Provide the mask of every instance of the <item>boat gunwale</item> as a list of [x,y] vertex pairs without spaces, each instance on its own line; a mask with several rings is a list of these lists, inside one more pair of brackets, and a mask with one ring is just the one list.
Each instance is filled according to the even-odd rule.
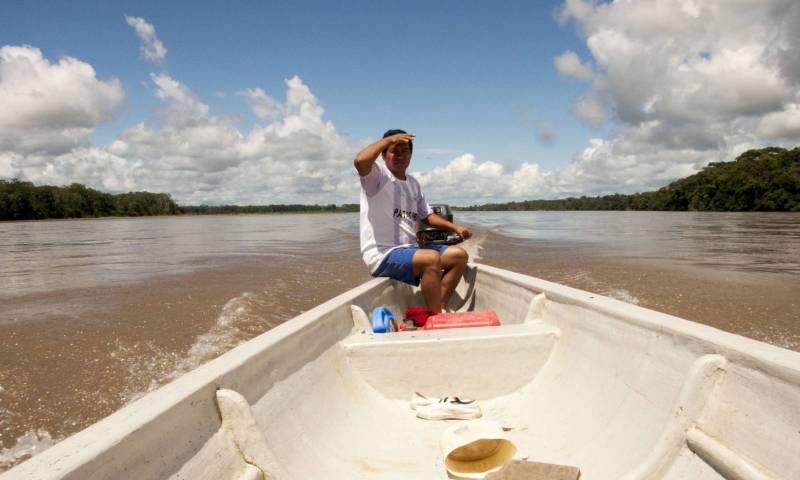
[[[734,363],[750,366],[761,365],[774,367],[770,370],[760,369],[773,374],[784,380],[800,385],[800,353],[775,345],[726,331],[704,324],[625,302],[606,296],[559,284],[535,277],[487,265],[479,264],[481,270],[504,278],[514,285],[532,290],[538,293],[544,293],[547,299],[559,303],[577,306],[598,312],[649,330],[679,335],[701,341],[705,344],[722,346],[727,359]],[[718,350],[711,351],[704,348],[701,353],[724,353]]]

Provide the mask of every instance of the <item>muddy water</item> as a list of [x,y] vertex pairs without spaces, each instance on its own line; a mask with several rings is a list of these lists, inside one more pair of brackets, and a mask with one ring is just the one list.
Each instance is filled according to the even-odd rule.
[[[127,403],[250,338],[368,279],[359,257],[357,214],[329,215],[274,215],[125,219],[0,223],[0,467],[0,471],[102,418]],[[714,214],[631,212],[465,212],[456,214],[479,233],[470,248],[489,264],[588,290],[800,351],[800,214]]]

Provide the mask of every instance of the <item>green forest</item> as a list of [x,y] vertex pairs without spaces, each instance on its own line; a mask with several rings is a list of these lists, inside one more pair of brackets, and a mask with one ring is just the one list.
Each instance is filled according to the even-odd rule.
[[[800,147],[790,150],[774,147],[746,151],[734,161],[710,163],[699,173],[673,182],[659,190],[628,195],[618,194],[593,197],[576,197],[553,200],[530,200],[519,202],[477,205],[457,208],[461,210],[616,210],[717,211],[800,211]],[[134,192],[115,194],[104,193],[76,183],[68,186],[36,186],[32,183],[16,180],[0,180],[0,220],[15,220],[123,216],[277,213],[302,212],[353,212],[359,209],[358,204],[333,205],[313,205],[291,204],[240,206],[233,205],[211,206],[180,206],[166,193]]]
[[26,220],[35,219],[128,216],[170,215],[179,213],[180,209],[170,195],[162,193],[138,192],[123,193],[115,195],[98,191],[77,183],[62,187],[54,186],[36,186],[32,183],[15,180],[0,180],[0,220]]
[[294,212],[312,213],[317,212],[349,212],[358,211],[359,204],[332,205],[313,205],[289,204],[242,206],[231,205],[215,206],[202,205],[198,206],[179,206],[167,193],[133,192],[118,194],[111,194],[98,191],[77,183],[65,187],[51,186],[36,186],[32,183],[15,180],[0,180],[0,220],[20,220],[77,218],[119,216],[143,216],[188,214],[192,215],[215,214],[285,213]]
[[591,197],[586,196],[552,200],[532,200],[517,202],[478,205],[460,208],[460,210],[495,211],[526,210],[645,210],[668,211],[800,211],[800,147],[791,150],[775,147],[745,151],[735,161],[710,163],[701,172],[673,182],[659,190],[628,195],[619,194]]
[[232,205],[210,206],[206,205],[196,206],[185,206],[179,207],[182,214],[188,214],[199,215],[208,214],[244,214],[267,213],[315,213],[338,212],[359,212],[359,204],[344,204],[340,206],[333,204],[324,205],[284,204],[271,204],[269,205],[256,205],[242,206]]

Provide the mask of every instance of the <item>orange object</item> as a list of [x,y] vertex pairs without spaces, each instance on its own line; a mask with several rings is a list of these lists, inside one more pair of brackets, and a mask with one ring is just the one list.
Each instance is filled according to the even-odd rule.
[[500,322],[495,313],[489,309],[485,311],[478,311],[447,313],[441,313],[429,317],[422,329],[424,330],[441,329],[477,327],[494,326],[500,326]]

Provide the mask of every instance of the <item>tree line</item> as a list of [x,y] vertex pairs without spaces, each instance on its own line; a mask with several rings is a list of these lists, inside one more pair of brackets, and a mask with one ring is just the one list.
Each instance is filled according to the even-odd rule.
[[731,162],[712,162],[698,173],[673,182],[659,190],[628,195],[618,194],[590,197],[585,196],[551,200],[529,200],[520,202],[494,203],[458,208],[462,210],[487,211],[543,210],[644,210],[667,211],[800,211],[800,147],[790,150],[774,147],[746,151]]
[[0,220],[20,220],[77,218],[117,216],[143,216],[189,214],[195,215],[216,214],[286,213],[293,212],[309,213],[316,212],[351,212],[359,210],[359,204],[329,205],[280,204],[243,206],[231,205],[211,206],[207,205],[191,206],[180,206],[167,194],[142,191],[117,194],[104,193],[77,183],[62,187],[49,185],[37,186],[30,182],[0,179]]
[[0,220],[16,220],[121,216],[171,215],[179,212],[179,208],[170,195],[162,193],[132,192],[115,195],[98,191],[77,183],[62,187],[49,185],[37,186],[30,182],[0,179]]
[[[657,210],[686,211],[800,211],[800,147],[790,150],[774,147],[746,151],[733,161],[710,163],[699,173],[676,181],[656,191],[637,193],[630,195],[617,194],[591,197],[586,196],[552,200],[530,200],[518,202],[484,204],[457,208],[461,210]],[[136,192],[111,194],[98,191],[77,183],[66,186],[36,186],[32,183],[15,180],[0,180],[0,220],[15,220],[123,216],[279,213],[354,212],[359,210],[359,204],[327,205],[279,204],[242,206],[232,205],[219,205],[180,206],[166,193]]]
[[196,215],[213,214],[246,214],[269,213],[314,213],[337,212],[359,212],[359,204],[345,204],[338,206],[334,204],[323,205],[285,204],[270,204],[268,205],[249,205],[245,206],[231,205],[226,205],[212,206],[208,205],[192,206],[180,206],[180,213]]

